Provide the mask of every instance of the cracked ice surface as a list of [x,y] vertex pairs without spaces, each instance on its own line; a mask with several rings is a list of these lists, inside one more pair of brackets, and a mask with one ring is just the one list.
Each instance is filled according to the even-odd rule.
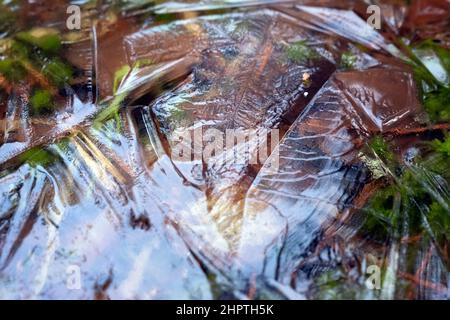
[[[55,113],[45,117],[30,117],[25,85],[13,89],[0,105],[6,111],[0,135],[0,298],[109,298],[116,299],[311,298],[321,296],[314,281],[328,272],[354,280],[344,291],[358,291],[358,297],[379,298],[360,286],[369,254],[380,257],[393,270],[403,270],[402,253],[395,242],[384,245],[360,239],[359,231],[367,195],[374,192],[370,169],[360,156],[360,150],[374,135],[395,133],[398,128],[412,130],[421,127],[422,109],[411,69],[403,60],[405,56],[387,34],[370,29],[361,15],[362,4],[356,0],[333,5],[328,1],[269,1],[171,1],[142,9],[139,5],[123,8],[127,15],[110,16],[99,8],[89,9],[100,17],[82,30],[87,38],[68,44],[64,56],[78,71],[78,83],[68,85]],[[241,152],[242,144],[206,160],[198,159],[181,160],[172,157],[180,134],[194,135],[196,130],[212,129],[224,136],[229,130],[279,130],[279,138],[265,163],[236,162],[232,155]],[[445,258],[437,249],[427,251],[423,242],[418,255],[430,254],[426,281],[437,283],[438,289],[421,297],[441,297],[447,274]],[[56,160],[45,166],[18,162],[16,157],[34,146],[43,146]],[[388,23],[396,34],[403,23],[410,28],[410,8],[385,3]],[[40,17],[42,23],[52,25],[60,18],[27,8],[22,14]],[[352,70],[344,70],[340,58],[348,51],[356,57]],[[81,290],[70,290],[71,271],[80,272]],[[130,68],[115,91],[115,72],[124,65]],[[402,287],[383,292],[385,299],[403,295]],[[275,173],[269,166],[274,157],[279,157],[279,170]],[[160,14],[176,14],[166,21]],[[302,52],[305,46],[312,56]],[[251,149],[257,143],[250,138]],[[412,269],[420,271],[419,262]]]

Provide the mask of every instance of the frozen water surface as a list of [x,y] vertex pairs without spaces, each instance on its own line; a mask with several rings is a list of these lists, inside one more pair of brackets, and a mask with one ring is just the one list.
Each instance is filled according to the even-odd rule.
[[[368,5],[361,1],[201,1],[134,1],[123,4],[79,2],[84,21],[79,32],[65,29],[66,1],[31,3],[18,6],[0,4],[9,23],[0,27],[0,298],[165,299],[204,299],[221,298],[254,299],[353,298],[376,299],[448,299],[450,214],[448,162],[449,158],[449,60],[448,23],[450,9],[447,1],[375,1],[382,8],[382,30],[372,29],[366,22]],[[225,137],[232,132],[267,134],[266,156],[255,162],[244,154],[259,152],[259,135],[250,135],[208,157],[202,153],[210,142]],[[367,284],[369,266],[380,268],[380,288],[373,290]],[[34,39],[49,39],[56,34],[61,44],[57,51]],[[25,75],[20,79],[9,74],[8,63],[14,63]],[[201,151],[187,157],[178,157],[179,147]]]

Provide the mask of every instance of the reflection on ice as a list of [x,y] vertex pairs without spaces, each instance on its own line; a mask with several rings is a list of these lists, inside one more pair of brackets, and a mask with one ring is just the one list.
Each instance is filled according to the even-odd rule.
[[[414,35],[430,34],[430,24],[434,25],[433,40],[441,39],[443,7],[433,1],[418,1],[409,6],[383,1],[383,18],[389,27],[374,31],[365,22],[364,2],[254,1],[165,1],[157,4],[138,1],[123,6],[120,11],[107,4],[96,6],[84,2],[87,25],[83,25],[82,36],[66,33],[57,9],[64,4],[57,1],[54,12],[44,13],[34,3],[7,13],[19,16],[17,28],[30,29],[31,18],[61,35],[62,51],[54,55],[27,44],[29,64],[25,78],[20,81],[0,75],[0,298],[164,299],[257,298],[297,299],[314,298],[448,298],[448,244],[449,178],[444,169],[448,163],[447,110],[439,109],[448,94],[449,69],[444,43],[426,42],[416,45]],[[257,135],[251,135],[207,158],[203,152],[215,137],[224,137],[231,132],[267,133],[267,160],[252,162],[243,153],[255,153],[259,146]],[[50,61],[65,71],[62,60],[74,73],[61,83],[43,80]],[[383,277],[380,290],[371,290],[366,284],[368,266],[380,267]],[[183,158],[173,156],[180,146],[201,151]],[[46,85],[53,99],[35,93]],[[422,15],[419,6],[428,6],[433,14]],[[0,50],[0,62],[12,58]],[[0,35],[8,41],[11,30]],[[180,143],[180,136],[193,138]]]

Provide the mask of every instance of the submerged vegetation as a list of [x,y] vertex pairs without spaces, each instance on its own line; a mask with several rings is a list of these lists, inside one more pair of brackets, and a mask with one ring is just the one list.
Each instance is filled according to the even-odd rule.
[[450,122],[450,51],[431,41],[427,40],[409,49],[410,54],[412,55],[415,78],[421,91],[424,106],[432,122]]
[[[440,137],[426,143],[418,139],[403,155],[397,153],[400,149],[395,140],[388,142],[383,136],[377,135],[369,140],[364,160],[375,177],[383,180],[384,187],[376,191],[364,209],[367,215],[364,225],[361,230],[363,234],[385,240],[389,237],[396,237],[398,241],[407,234],[411,237],[418,236],[430,237],[442,254],[447,255],[450,238],[450,196],[449,192],[450,178],[447,168],[450,162],[450,137],[448,130],[444,130],[444,134]],[[450,52],[444,48],[431,41],[425,41],[416,46],[411,47],[408,51],[412,56],[415,79],[418,85],[424,107],[431,122],[430,127],[434,123],[448,123],[450,119]],[[437,77],[435,68],[442,68],[445,72],[448,82],[443,82]],[[422,60],[416,55],[420,51],[425,52],[434,59],[433,64],[421,61],[429,61],[422,56]],[[383,175],[375,171],[373,162],[378,163],[378,168],[382,168]]]
[[41,166],[44,167],[49,165],[53,163],[56,159],[56,157],[50,152],[45,149],[38,147],[36,147],[28,150],[22,154],[20,156],[20,161],[24,163],[26,163],[33,167]]
[[291,44],[286,47],[286,54],[289,60],[290,60],[295,63],[299,64],[306,63],[311,60],[318,58],[318,53],[304,40],[303,40]]
[[0,39],[2,49],[0,53],[0,72],[11,85],[23,84],[29,86],[30,98],[30,115],[37,116],[51,112],[56,106],[54,99],[59,95],[58,90],[70,84],[74,73],[73,68],[67,63],[60,58],[60,52],[62,48],[61,39],[57,30],[46,28],[36,28],[29,31],[22,31],[8,38]]
[[[322,299],[417,298],[428,289],[434,294],[423,297],[448,296],[443,287],[449,271],[450,227],[450,52],[447,44],[415,35],[407,40],[395,35],[406,60],[397,59],[391,66],[387,52],[365,47],[364,56],[356,48],[365,46],[348,30],[322,32],[309,23],[291,24],[283,9],[274,4],[259,13],[258,5],[244,8],[217,1],[211,8],[197,1],[182,2],[146,1],[86,4],[97,15],[90,35],[68,37],[69,32],[51,20],[45,27],[31,27],[32,22],[17,24],[19,3],[0,1],[0,147],[4,146],[0,177],[6,181],[0,188],[0,218],[0,298],[5,294],[2,287],[4,269],[24,262],[11,260],[24,242],[28,244],[26,255],[40,254],[60,242],[85,254],[79,261],[110,268],[111,282],[114,276],[126,278],[131,259],[154,262],[145,272],[152,286],[143,296],[157,297],[169,274],[186,274],[167,296],[178,298],[181,291],[189,291],[188,298],[206,290],[215,297],[305,297]],[[176,129],[214,128],[219,132],[245,128],[282,128],[284,136],[277,146],[284,151],[282,172],[268,174],[263,165],[230,165],[229,159],[191,163],[171,159]],[[379,70],[393,68],[414,76],[422,108],[407,125],[400,121],[410,110],[400,114],[373,91],[365,91],[372,81],[332,87],[335,74],[347,75],[351,81],[370,68]],[[23,227],[12,229],[8,220],[18,209],[25,216],[30,212],[58,225],[60,217],[79,224],[60,229],[74,232],[74,243],[64,243],[72,234],[51,238],[60,231],[51,229],[45,244],[38,243],[43,229],[32,230],[30,218]],[[365,269],[371,265],[380,266],[382,290],[367,290]],[[65,267],[66,261],[54,268],[52,251],[48,257],[31,260],[31,265],[41,263],[49,270]],[[19,189],[17,198],[29,200],[33,208],[9,207],[11,195]],[[112,244],[115,250],[90,257],[90,240],[94,249],[100,251]],[[257,265],[262,258],[262,271],[246,270],[246,259]],[[236,255],[244,270],[228,270]],[[95,270],[91,287],[104,291]],[[257,248],[262,238],[274,235],[267,248]],[[246,242],[252,257],[238,255]],[[353,93],[358,101],[340,109]],[[361,124],[354,125],[354,111],[361,112]],[[57,248],[55,262],[65,258],[62,248]],[[366,119],[377,124],[376,129],[363,127]],[[290,19],[299,19],[293,6]],[[202,9],[183,11],[197,4]],[[176,74],[166,81],[165,72]],[[101,239],[102,232],[112,239]]]
[[350,69],[354,68],[357,59],[356,55],[349,51],[347,51],[343,53],[341,57],[341,67],[343,67],[345,69]]
[[[363,210],[366,214],[365,222],[361,229],[362,234],[383,241],[399,241],[406,235],[411,238],[418,237],[426,237],[432,240],[440,252],[445,255],[448,249],[450,238],[450,198],[448,192],[450,184],[450,176],[447,169],[450,159],[450,140],[448,135],[442,140],[435,139],[421,148],[421,154],[417,154],[406,162],[401,158],[394,156],[391,145],[378,135],[369,142],[370,148],[386,168],[386,175],[382,177],[384,186],[376,192]],[[412,151],[419,152],[413,146]]]
[[53,108],[54,104],[52,100],[52,95],[48,90],[44,90],[40,89],[35,91],[33,95],[31,96],[30,101],[33,113],[34,114],[42,114],[46,112],[51,111]]

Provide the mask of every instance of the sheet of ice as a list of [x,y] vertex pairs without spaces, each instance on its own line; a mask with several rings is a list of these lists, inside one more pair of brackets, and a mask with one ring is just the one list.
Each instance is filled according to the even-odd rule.
[[[292,274],[313,249],[320,237],[334,224],[346,219],[349,210],[355,206],[354,200],[370,178],[367,168],[358,157],[358,151],[366,138],[402,123],[415,123],[409,119],[416,117],[420,110],[411,74],[405,71],[376,68],[362,72],[358,71],[336,73],[321,89],[293,125],[279,145],[278,149],[272,156],[279,154],[280,160],[279,173],[263,166],[246,195],[244,217],[238,254],[245,274],[262,273],[269,278],[289,282]],[[398,96],[410,98],[399,102]]]

